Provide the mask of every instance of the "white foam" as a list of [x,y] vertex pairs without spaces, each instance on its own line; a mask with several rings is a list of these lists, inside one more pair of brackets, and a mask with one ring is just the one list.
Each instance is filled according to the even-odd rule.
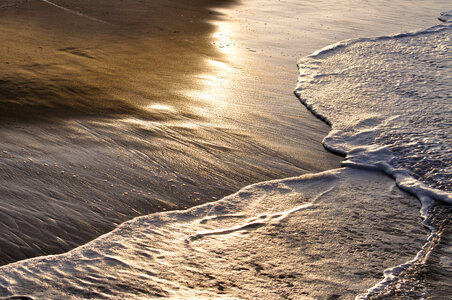
[[[162,213],[141,217],[120,225],[116,230],[65,254],[31,259],[0,267],[0,296],[31,295],[38,298],[85,297],[110,298],[170,297],[179,298],[239,298],[244,295],[258,295],[263,298],[272,298],[277,296],[298,297],[307,289],[312,297],[322,298],[338,293],[349,296],[363,291],[380,280],[379,272],[390,265],[403,264],[387,270],[385,279],[371,291],[377,291],[396,278],[398,273],[423,255],[409,252],[420,248],[426,239],[419,239],[422,233],[415,233],[417,223],[407,211],[419,209],[410,196],[394,188],[394,182],[381,174],[379,169],[396,177],[398,184],[417,194],[425,205],[433,198],[448,201],[450,195],[414,179],[397,152],[386,144],[365,144],[371,141],[389,141],[378,135],[399,122],[403,124],[404,116],[389,116],[385,106],[374,109],[376,91],[358,86],[361,73],[357,71],[366,58],[356,54],[368,53],[369,49],[380,50],[385,42],[396,43],[398,39],[425,38],[426,48],[430,41],[428,35],[449,34],[450,30],[444,26],[434,28],[426,32],[374,39],[364,39],[335,45],[306,59],[313,71],[327,66],[326,60],[331,58],[333,67],[338,54],[355,58],[343,71],[323,72],[304,72],[304,80],[311,75],[312,101],[303,100],[317,114],[333,125],[333,130],[326,142],[326,147],[349,156],[345,168],[313,175],[256,184],[220,201],[181,211]],[[362,97],[374,100],[355,107],[352,116],[343,117],[351,103],[335,106],[316,97],[323,95],[316,88],[331,92],[325,87],[330,83],[345,84],[347,88],[358,87]],[[434,143],[426,142],[426,149],[442,139],[433,132]],[[390,63],[395,60],[387,60],[382,51],[379,62]],[[393,67],[387,69],[391,79],[396,74]],[[327,100],[334,101],[339,98],[326,93]],[[371,85],[390,93],[384,86]],[[346,94],[341,88],[339,96]],[[392,110],[398,107],[388,105]]]
[[430,224],[429,212],[435,200],[452,204],[452,169],[450,163],[452,159],[452,134],[451,130],[452,110],[450,100],[452,81],[452,57],[451,52],[452,25],[447,17],[450,13],[443,13],[440,19],[446,22],[428,29],[415,32],[375,38],[365,38],[341,42],[322,49],[299,61],[300,77],[295,93],[303,104],[317,116],[332,126],[332,131],[324,140],[325,147],[333,152],[348,156],[343,166],[371,170],[380,170],[393,177],[400,188],[417,196],[422,204],[421,214],[432,233],[424,246],[415,258],[405,263],[386,270],[385,279],[360,297],[365,298],[382,291],[388,284],[396,279],[399,273],[413,264],[422,260],[436,236],[436,229]]
[[442,191],[449,191],[452,187],[450,162],[452,158],[450,125],[451,115],[450,101],[451,69],[450,22],[422,31],[400,34],[395,36],[345,41],[323,49],[299,61],[300,79],[295,93],[308,108],[332,126],[332,131],[324,141],[325,147],[334,152],[348,155],[346,165],[357,165],[378,167],[396,178],[402,187],[418,195],[427,194],[436,200],[452,203],[452,194]]
[[[398,264],[414,254],[424,241],[425,234],[417,229],[421,224],[416,215],[420,206],[413,197],[397,189],[392,179],[379,172],[343,168],[322,173],[255,184],[219,201],[181,211],[165,212],[137,218],[121,225],[114,231],[65,254],[31,259],[0,267],[0,296],[26,295],[38,298],[55,299],[64,296],[70,298],[134,298],[163,297],[181,299],[225,298],[229,299],[252,298],[276,299],[281,297],[296,298],[300,296],[325,299],[338,294],[348,299],[377,282],[382,275],[381,271],[390,264]],[[400,219],[390,217],[397,214]]]

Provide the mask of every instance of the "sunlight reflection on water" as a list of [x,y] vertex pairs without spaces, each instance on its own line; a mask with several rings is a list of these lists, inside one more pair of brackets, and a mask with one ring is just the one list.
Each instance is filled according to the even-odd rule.
[[214,43],[222,53],[231,55],[234,54],[235,50],[234,43],[231,37],[232,29],[231,24],[230,24],[223,22],[214,22],[214,24],[218,29],[213,35]]

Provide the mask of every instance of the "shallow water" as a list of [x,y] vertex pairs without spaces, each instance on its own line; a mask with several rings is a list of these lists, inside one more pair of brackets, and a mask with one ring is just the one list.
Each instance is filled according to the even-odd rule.
[[[223,77],[234,76],[228,70],[209,34],[213,28],[206,22],[218,19],[219,15],[202,6],[185,15],[186,3],[160,7],[167,18],[153,20],[145,16],[154,14],[159,4],[155,2],[140,3],[131,1],[111,1],[104,7],[98,8],[90,1],[77,2],[78,11],[93,18],[85,18],[41,1],[20,2],[17,6],[2,9],[1,36],[6,46],[0,49],[3,65],[0,83],[0,130],[1,206],[0,263],[6,263],[30,257],[67,251],[115,228],[118,224],[137,216],[164,210],[181,209],[218,199],[254,182],[337,167],[340,160],[323,150],[320,142],[329,128],[313,118],[305,122],[307,140],[299,136],[289,120],[278,121],[268,112],[259,111],[254,118],[263,123],[273,119],[272,135],[262,136],[252,130],[257,123],[247,127],[242,121],[252,107],[228,109],[228,98],[216,97],[226,85],[220,84]],[[292,130],[281,147],[273,148],[261,141],[273,142],[271,137],[278,133],[277,123]],[[214,95],[206,94],[205,85],[211,83]],[[70,1],[57,3],[74,10]],[[222,116],[218,114],[228,110],[235,113]],[[128,9],[138,5],[140,10]]]
[[[337,11],[344,3],[320,2],[312,5],[310,14],[306,3],[285,3],[280,7],[267,3],[250,2],[248,6],[240,6],[215,24],[219,30],[213,37],[216,46],[225,53],[226,60],[207,59],[205,72],[198,76],[200,84],[194,89],[178,89],[178,93],[194,101],[183,114],[176,105],[156,102],[147,107],[148,114],[109,115],[101,118],[88,115],[56,122],[35,124],[10,121],[2,127],[5,150],[2,154],[4,189],[4,225],[11,229],[2,231],[12,253],[31,256],[39,252],[67,250],[112,228],[124,220],[150,211],[182,208],[215,199],[253,181],[327,169],[337,164],[337,159],[325,160],[318,144],[328,129],[303,110],[291,93],[296,77],[295,66],[289,69],[299,57],[338,39],[394,32],[432,23],[444,2],[418,6],[400,1],[382,11],[375,9],[374,14],[385,18],[371,18],[361,10],[361,2],[352,2],[345,16]],[[311,183],[309,176],[298,179],[308,184],[297,186],[292,199],[277,211],[274,206],[291,193],[290,189],[275,190],[272,184],[263,183],[264,197],[280,193],[286,196],[271,198],[263,204],[245,192],[213,205],[220,208],[225,203],[239,223],[224,224],[223,220],[210,229],[233,234],[232,241],[222,239],[223,234],[218,234],[219,241],[234,249],[248,229],[262,228],[248,243],[265,245],[255,256],[243,282],[229,278],[213,279],[226,275],[222,265],[231,258],[217,249],[200,249],[201,255],[186,265],[190,252],[172,253],[178,240],[172,235],[184,231],[191,235],[204,228],[183,222],[193,211],[195,221],[211,214],[203,209],[145,217],[124,225],[113,233],[65,255],[26,261],[4,267],[3,290],[5,295],[23,293],[56,297],[69,291],[75,297],[93,295],[98,297],[129,296],[151,293],[173,296],[193,295],[210,297],[223,295],[242,297],[244,292],[295,295],[312,292],[321,281],[326,296],[334,296],[334,290],[340,290],[340,296],[361,293],[382,279],[382,270],[413,258],[427,237],[418,217],[419,204],[416,200],[395,188],[393,182],[378,172],[337,171],[337,179],[325,173]],[[333,222],[311,237],[309,245],[292,245],[310,253],[305,257],[274,257],[273,272],[262,274],[253,262],[260,261],[275,244],[290,254],[292,239],[307,229],[293,230],[284,223],[285,212],[303,211],[302,206],[323,195],[326,183],[339,186],[336,180],[345,184],[339,198],[346,204],[350,198],[361,199],[366,192],[369,198],[365,205],[353,202],[349,212],[358,223],[349,235],[348,230]],[[341,267],[342,253],[359,254],[364,263],[370,254],[368,245],[375,235],[388,244],[371,245],[380,249],[374,253],[376,261],[365,270],[360,264],[349,262]],[[331,249],[337,246],[323,241],[333,233],[353,242],[333,260]],[[274,267],[294,259],[305,267],[295,264],[293,268],[311,270],[304,282],[298,275]],[[327,220],[342,214],[345,207],[338,206],[334,194],[327,209],[323,207],[314,214],[324,213]],[[148,222],[162,217],[171,224],[160,239],[159,231],[149,231]],[[135,257],[137,239],[140,249],[138,258],[151,265],[156,257],[163,273],[148,271]],[[213,258],[220,274],[210,274],[196,264],[198,258],[208,261]],[[322,264],[327,275],[331,261],[337,264],[338,273],[326,280],[314,271]],[[280,34],[278,25],[291,20],[300,27],[292,26],[288,31],[294,34],[287,38]],[[369,231],[364,233],[362,219],[386,220],[379,231],[369,222]],[[233,28],[240,28],[252,36],[268,37],[271,42],[263,42],[259,39],[245,39]],[[168,247],[159,258],[149,253],[160,247],[152,243],[156,239]],[[295,214],[292,225],[302,222],[308,228],[316,221]],[[382,197],[369,217],[362,217],[375,197]],[[64,273],[68,280],[49,289],[49,282]],[[262,217],[255,211],[243,213],[242,201],[260,209]],[[268,239],[267,229],[281,222],[286,230],[272,231],[273,237]],[[252,247],[245,243],[241,252],[231,257],[248,257]],[[111,275],[86,275],[106,268],[111,268]],[[395,199],[384,211],[388,190]],[[182,270],[168,271],[168,262],[174,262]],[[403,224],[408,224],[402,237],[396,232]],[[137,279],[135,272],[143,272],[138,287],[133,284]],[[200,278],[193,285],[188,279],[197,274]],[[17,199],[30,199],[34,201],[21,204]],[[252,224],[255,217],[264,220],[256,225]],[[316,10],[337,13],[314,14]],[[58,249],[48,247],[53,239]],[[304,20],[287,19],[288,14]],[[113,247],[109,243],[109,238],[117,241]],[[253,30],[252,21],[261,24]],[[401,221],[400,211],[408,213]],[[351,192],[356,181],[360,187]],[[272,24],[267,14],[274,15]],[[221,37],[228,33],[229,40]],[[329,24],[325,31],[322,24]]]
[[66,254],[32,259],[1,267],[0,293],[5,296],[28,295],[38,298],[58,298],[63,295],[68,298],[138,298],[145,297],[255,299],[282,299],[303,297],[308,299],[345,298],[349,299],[379,281],[385,268],[410,259],[422,245],[427,234],[417,216],[420,206],[414,197],[399,190],[392,179],[379,172],[361,171],[345,168],[317,174],[255,184],[221,200],[184,211],[159,213],[134,219],[121,225],[118,229]]
[[[452,111],[450,100],[452,82],[451,29],[450,22],[422,31],[390,37],[347,41],[327,48],[299,61],[299,66],[301,75],[296,93],[302,102],[332,126],[332,131],[325,140],[325,146],[333,151],[349,154],[347,164],[377,165],[386,162],[393,168],[392,174],[395,178],[398,172],[408,169],[409,174],[440,194],[444,191],[450,193],[452,186],[451,177],[452,145],[451,127]],[[444,193],[444,196],[438,195],[437,199],[450,203],[452,199]],[[415,191],[414,182],[407,181],[406,185]]]
[[[421,214],[432,233],[423,248],[413,260],[385,271],[385,279],[373,288],[367,296],[381,292],[405,270],[412,273],[416,265],[421,265],[427,261],[432,247],[442,232],[442,223],[450,218],[450,214],[437,215],[435,210],[440,203],[451,204],[450,181],[451,140],[450,131],[451,108],[450,99],[452,80],[450,76],[452,58],[450,54],[451,38],[451,23],[446,20],[444,24],[415,32],[376,38],[367,38],[345,41],[327,47],[299,61],[300,77],[298,86],[295,92],[301,101],[317,116],[332,125],[332,130],[324,141],[324,145],[330,150],[347,156],[343,164],[347,167],[380,170],[393,177],[399,187],[418,197],[422,204]],[[411,287],[402,284],[395,295],[409,293]],[[425,291],[421,289],[415,298],[426,296]]]

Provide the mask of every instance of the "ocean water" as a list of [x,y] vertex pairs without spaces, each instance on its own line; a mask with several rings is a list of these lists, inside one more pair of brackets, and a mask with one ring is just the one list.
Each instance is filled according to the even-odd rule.
[[410,259],[423,244],[425,236],[420,220],[411,216],[421,208],[415,198],[399,190],[392,179],[377,172],[344,168],[317,174],[255,184],[219,201],[181,211],[159,213],[134,219],[119,226],[116,230],[65,254],[31,259],[4,266],[0,270],[0,293],[4,296],[19,295],[40,298],[122,298],[143,299],[156,297],[205,299],[210,298],[244,299],[251,298],[262,299],[305,298],[309,299],[335,297],[351,298],[375,284],[381,278],[383,269],[404,260]]
[[[259,183],[245,188],[221,200],[180,211],[164,212],[143,216],[119,225],[117,229],[65,254],[30,259],[0,267],[0,295],[7,297],[18,295],[39,298],[147,298],[151,297],[198,298],[332,298],[370,297],[381,292],[414,264],[424,262],[437,235],[430,208],[437,202],[451,203],[450,162],[451,24],[446,19],[444,24],[415,32],[377,38],[347,41],[327,47],[299,61],[300,76],[296,94],[309,109],[333,127],[324,142],[327,149],[347,156],[342,168],[315,174]],[[417,297],[425,296],[429,291],[420,287]],[[424,220],[419,218],[419,210]]]
[[[301,74],[296,94],[309,109],[332,126],[332,131],[324,141],[325,146],[332,151],[344,155],[348,154],[346,165],[387,165],[388,172],[407,188],[436,189],[435,199],[451,203],[450,193],[444,193],[440,191],[450,192],[452,188],[452,169],[450,163],[452,159],[451,136],[450,132],[452,111],[450,106],[451,84],[451,45],[450,22],[426,30],[389,37],[384,37],[346,41],[328,47],[300,60],[298,64]],[[408,179],[405,183],[401,177],[414,177],[419,183]]]
[[[452,108],[450,100],[452,81],[451,73],[452,65],[451,47],[452,25],[449,12],[443,12],[439,18],[443,24],[423,30],[391,36],[350,40],[331,45],[297,62],[300,72],[299,82],[295,93],[302,103],[318,117],[332,126],[332,132],[324,139],[324,144],[330,151],[346,156],[343,166],[353,168],[379,170],[394,178],[398,187],[416,196],[422,203],[421,213],[425,226],[432,231],[426,244],[413,260],[385,271],[385,279],[373,288],[365,297],[380,292],[403,271],[415,264],[426,260],[429,249],[437,237],[437,228],[431,223],[436,217],[433,209],[438,202],[448,205],[452,204],[451,184],[452,138],[450,130],[451,126]],[[447,214],[441,218],[449,219],[451,214]],[[421,292],[416,297],[428,295]]]
[[[66,252],[111,230],[123,222],[139,216],[159,211],[182,209],[219,199],[255,182],[325,170],[339,166],[339,159],[322,148],[321,142],[329,127],[314,119],[301,120],[296,112],[279,120],[270,108],[257,110],[247,97],[230,97],[227,92],[236,88],[222,79],[233,77],[235,71],[224,61],[213,41],[214,27],[207,22],[217,20],[220,15],[202,5],[193,9],[193,3],[177,2],[167,5],[153,1],[110,1],[104,2],[83,0],[70,3],[63,1],[33,1],[17,1],[16,5],[3,7],[0,11],[0,36],[3,41],[0,50],[2,65],[0,75],[0,265],[36,256]],[[287,95],[300,112],[301,106],[291,94],[296,72]],[[258,134],[255,128],[267,123],[273,124],[265,134]],[[280,129],[287,133],[275,148],[272,136],[281,137]],[[239,107],[231,107],[231,101],[245,99]],[[157,11],[168,18],[152,18]],[[298,129],[308,127],[302,135]]]

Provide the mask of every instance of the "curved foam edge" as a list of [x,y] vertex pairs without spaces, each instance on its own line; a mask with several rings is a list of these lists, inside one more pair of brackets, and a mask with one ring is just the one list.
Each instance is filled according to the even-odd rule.
[[[374,42],[388,40],[396,38],[413,37],[431,33],[439,32],[447,29],[452,26],[452,10],[450,11],[441,13],[441,15],[438,19],[444,23],[436,25],[426,29],[422,29],[415,31],[411,32],[407,32],[390,35],[375,37],[369,37],[353,39],[344,40],[327,46],[321,49],[317,50],[311,54],[305,57],[301,58],[297,64],[297,66],[300,66],[301,62],[307,59],[316,59],[320,58],[324,55],[332,54],[336,51],[343,48],[359,43],[366,42]],[[302,76],[305,74],[299,74]]]
[[[302,277],[289,277],[288,282],[275,283],[283,286],[296,297],[299,290],[286,285],[290,282],[322,288],[315,292],[319,299],[336,293],[339,288],[349,299],[376,282],[375,275],[380,276],[389,259],[395,264],[412,257],[394,250],[387,258],[387,247],[398,249],[397,245],[414,242],[417,246],[411,248],[411,254],[424,243],[425,233],[412,231],[420,224],[416,212],[420,207],[413,197],[395,188],[395,183],[381,172],[367,171],[350,168],[340,168],[319,173],[258,183],[244,188],[234,194],[215,202],[208,203],[185,210],[162,212],[136,218],[120,225],[115,230],[69,252],[59,255],[33,258],[1,267],[0,295],[3,287],[9,295],[27,295],[31,297],[58,298],[68,288],[76,288],[74,296],[93,295],[121,298],[125,295],[131,295],[137,298],[149,290],[157,292],[164,297],[173,298],[240,298],[251,282],[253,295],[266,285],[256,285],[256,275],[253,267],[246,271],[239,269],[249,262],[259,262],[269,267],[265,272],[273,276],[296,273],[305,267]],[[183,284],[195,274],[203,274],[206,266],[210,274],[222,282],[238,274],[246,279],[240,289],[230,288],[226,294],[218,293],[202,284],[192,286]],[[384,242],[373,246],[378,255],[369,260],[365,251],[358,251],[359,262],[346,249],[367,249],[366,240],[385,235]],[[397,214],[401,207],[405,207],[406,216],[403,234],[395,236],[401,221],[393,219],[376,230],[384,216]],[[335,254],[316,257],[317,250],[308,255],[299,255],[303,249],[310,249],[310,244],[316,242],[328,252],[334,249]],[[139,294],[128,294],[136,286],[145,290],[137,290]],[[277,290],[269,289],[266,299]],[[265,248],[253,249],[257,242]],[[364,270],[363,262],[367,266],[366,273],[354,272]],[[218,251],[225,251],[226,255],[217,256]],[[224,270],[235,270],[240,273],[231,273]],[[288,264],[282,263],[281,259],[292,262]],[[64,277],[65,282],[59,282],[59,277]],[[409,199],[405,204],[399,199]],[[230,274],[220,278],[220,273]],[[368,209],[364,203],[374,208]],[[343,227],[347,231],[336,230]],[[374,264],[378,264],[380,268],[374,268]]]
[[[323,142],[324,148],[333,153],[348,158],[341,164],[345,167],[355,168],[360,169],[381,171],[393,178],[399,188],[413,195],[418,198],[422,206],[420,214],[424,221],[424,226],[431,232],[421,250],[416,255],[413,259],[397,266],[389,268],[384,271],[384,279],[372,287],[368,289],[367,293],[356,296],[356,299],[367,299],[381,292],[391,283],[397,280],[400,274],[415,264],[420,263],[424,263],[440,237],[438,230],[432,223],[429,212],[436,201],[452,205],[452,194],[446,192],[438,189],[432,188],[412,177],[406,169],[392,167],[388,162],[391,160],[392,155],[390,150],[385,148],[381,148],[374,150],[368,149],[364,147],[360,148],[356,148],[351,151],[347,151],[344,149],[335,148],[334,143],[328,142],[334,134],[334,124],[327,116],[322,114],[316,110],[314,105],[306,101],[302,96],[302,91],[301,84],[309,76],[302,68],[303,63],[309,60],[319,60],[349,46],[360,43],[369,42],[375,42],[408,37],[412,37],[444,31],[452,27],[452,11],[443,12],[438,19],[444,23],[436,25],[426,29],[392,35],[376,37],[352,39],[339,42],[325,47],[301,59],[296,63],[300,73],[298,83],[294,93],[303,105],[318,118],[322,120],[332,128],[328,136],[324,138]],[[382,159],[378,161],[354,161],[358,153],[361,155],[378,152],[376,156]],[[365,159],[369,155],[363,155]]]

